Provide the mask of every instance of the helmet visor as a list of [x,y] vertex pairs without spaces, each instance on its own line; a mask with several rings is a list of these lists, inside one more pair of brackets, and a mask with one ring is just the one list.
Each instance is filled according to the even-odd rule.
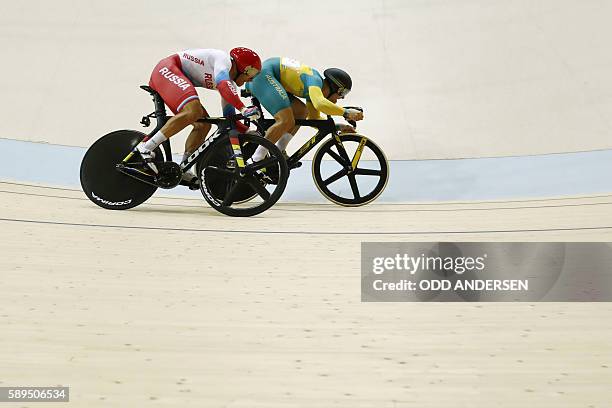
[[340,97],[344,97],[348,95],[350,93],[350,89],[346,88],[338,88],[336,91],[336,92]]

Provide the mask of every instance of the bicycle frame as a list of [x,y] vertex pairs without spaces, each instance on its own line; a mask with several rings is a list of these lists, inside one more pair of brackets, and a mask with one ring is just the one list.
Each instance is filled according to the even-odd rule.
[[[286,160],[290,168],[297,167],[297,163],[328,135],[333,135],[342,160],[348,163],[352,162],[344,148],[336,128],[334,120],[328,115],[327,119],[296,119],[295,124],[299,126],[305,126],[317,129],[317,133],[310,138],[293,154]],[[241,114],[231,118],[219,117],[211,117],[199,119],[198,122],[208,123],[216,125],[218,129],[204,141],[188,159],[185,163],[181,163],[181,169],[185,171],[192,167],[200,156],[212,142],[225,133],[224,130],[230,132],[230,138],[235,135],[231,132],[236,132],[234,122],[240,119]],[[162,98],[151,88],[147,86],[140,86],[154,97],[155,111],[143,117],[140,123],[146,126],[150,126],[150,118],[156,118],[156,126],[147,136],[147,140],[161,129],[171,117],[167,116],[165,105]],[[261,118],[253,122],[264,136],[267,129],[275,123],[275,118]],[[239,143],[231,143],[240,168],[245,166],[240,149]],[[171,162],[172,158],[171,146],[169,139],[162,143],[166,160]],[[263,115],[263,111],[257,98],[250,95],[253,105],[258,107]],[[127,162],[133,153],[130,153],[123,161]],[[361,155],[359,150],[356,155]],[[349,122],[354,126],[354,122]]]
[[[334,121],[329,114],[325,120],[319,119],[296,119],[295,124],[299,126],[305,126],[317,129],[317,133],[310,138],[294,153],[287,159],[287,163],[290,169],[296,167],[300,160],[328,135],[333,135],[337,147],[340,154],[340,159],[348,164],[359,160],[363,146],[367,140],[364,136],[364,140],[360,145],[353,160],[350,159],[342,143]],[[264,134],[267,129],[275,123],[275,119],[267,118],[262,118],[257,121],[261,126]],[[241,95],[251,98],[253,105],[259,108],[263,116],[263,111],[260,103],[257,98],[253,96],[250,93],[246,92]],[[356,122],[348,121],[352,126],[356,126]]]
[[[215,140],[229,132],[232,147],[236,156],[239,167],[244,167],[244,163],[239,143],[232,141],[233,136],[239,133],[235,129],[234,122],[243,118],[240,114],[229,118],[221,117],[211,117],[199,119],[198,122],[210,123],[217,126],[217,130],[202,143],[191,156],[187,158],[186,162],[180,164],[182,171],[188,171],[196,162],[198,158]],[[156,126],[143,140],[144,142],[161,130],[171,117],[167,115],[163,99],[151,88],[147,86],[140,86],[152,95],[155,107],[154,112],[143,117],[141,122],[145,127],[150,125],[150,118],[156,118]],[[170,140],[168,139],[162,143],[166,161],[172,161],[172,152]],[[130,152],[123,160],[123,163],[127,163],[134,153]]]
[[[299,126],[305,126],[317,129],[317,133],[310,138],[294,153],[287,159],[288,166],[292,167],[304,157],[305,155],[330,134],[337,136],[335,121],[329,117],[325,120],[296,119],[295,124]],[[264,130],[266,130],[275,123],[275,119],[266,118],[258,120]],[[341,142],[338,138],[336,142]]]

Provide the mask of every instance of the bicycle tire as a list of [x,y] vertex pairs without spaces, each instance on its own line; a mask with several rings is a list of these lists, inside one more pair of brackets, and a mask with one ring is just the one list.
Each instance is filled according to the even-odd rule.
[[[118,130],[105,135],[96,141],[87,151],[82,160],[80,168],[80,181],[82,189],[88,198],[95,204],[103,208],[113,210],[123,210],[133,208],[141,204],[151,197],[158,188],[135,179],[117,171],[116,166],[146,135],[144,133],[132,130]],[[156,157],[155,162],[164,162],[161,149],[155,149]]]
[[[267,149],[278,167],[278,183],[272,187],[273,191],[269,193],[269,197],[259,204],[246,200],[253,205],[249,208],[244,200],[244,191],[241,192],[242,200],[233,202],[229,205],[223,204],[223,200],[228,196],[232,187],[236,187],[235,193],[247,184],[245,183],[254,181],[250,177],[244,178],[239,177],[237,172],[233,175],[229,175],[229,170],[223,169],[223,176],[219,175],[219,169],[210,164],[218,158],[217,150],[225,151],[229,143],[229,136],[224,136],[213,142],[208,153],[204,153],[197,164],[197,174],[200,179],[200,189],[203,196],[212,208],[226,215],[236,217],[247,217],[256,215],[265,211],[275,204],[282,195],[286,187],[289,171],[285,158],[277,147],[271,142],[259,135],[245,134],[236,135],[240,142],[241,146],[247,143],[262,145]],[[223,187],[218,184],[225,183]]]
[[[375,200],[385,190],[389,177],[389,166],[388,161],[382,149],[371,140],[367,138],[364,147],[369,149],[377,159],[380,169],[376,170],[358,168],[332,182],[332,183],[345,177],[350,178],[350,173],[354,176],[359,175],[355,170],[363,170],[374,173],[379,172],[379,179],[375,186],[364,195],[360,190],[357,198],[353,189],[353,198],[346,197],[334,192],[328,187],[330,183],[325,183],[333,177],[324,178],[321,169],[323,158],[326,154],[335,159],[329,152],[332,151],[332,147],[336,146],[336,142],[334,136],[323,143],[317,150],[314,155],[312,165],[312,173],[315,184],[320,193],[326,198],[332,202],[339,205],[352,207],[365,205]],[[353,142],[360,143],[365,136],[358,134],[343,134],[339,136],[343,144],[346,142]],[[340,163],[339,165],[348,167],[348,163]],[[355,181],[348,180],[352,190],[352,182],[357,183]]]

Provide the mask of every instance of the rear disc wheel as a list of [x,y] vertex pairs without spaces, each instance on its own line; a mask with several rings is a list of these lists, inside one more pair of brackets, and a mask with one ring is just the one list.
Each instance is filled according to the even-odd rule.
[[[101,137],[88,149],[81,163],[80,172],[81,187],[88,198],[94,203],[102,208],[114,210],[122,210],[136,207],[144,202],[153,195],[158,187],[145,183],[118,171],[116,165],[120,163],[146,135],[140,132],[132,130],[119,130]],[[162,152],[159,148],[155,150],[156,157],[155,161],[160,163],[164,161]],[[134,154],[130,161],[142,161],[138,154]]]

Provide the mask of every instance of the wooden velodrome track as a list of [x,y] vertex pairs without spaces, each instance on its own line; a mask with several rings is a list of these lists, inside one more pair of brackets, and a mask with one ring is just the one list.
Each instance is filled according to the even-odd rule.
[[[0,304],[0,385],[70,385],[72,407],[469,407],[612,407],[612,305],[608,303],[360,303],[360,242],[366,241],[612,241],[612,195],[541,200],[432,204],[377,204],[351,209],[331,205],[279,204],[260,216],[248,219],[227,218],[206,207],[203,200],[158,197],[131,211],[104,211],[90,203],[79,190],[0,182],[0,218],[2,293]],[[23,404],[1,406],[39,406]]]

